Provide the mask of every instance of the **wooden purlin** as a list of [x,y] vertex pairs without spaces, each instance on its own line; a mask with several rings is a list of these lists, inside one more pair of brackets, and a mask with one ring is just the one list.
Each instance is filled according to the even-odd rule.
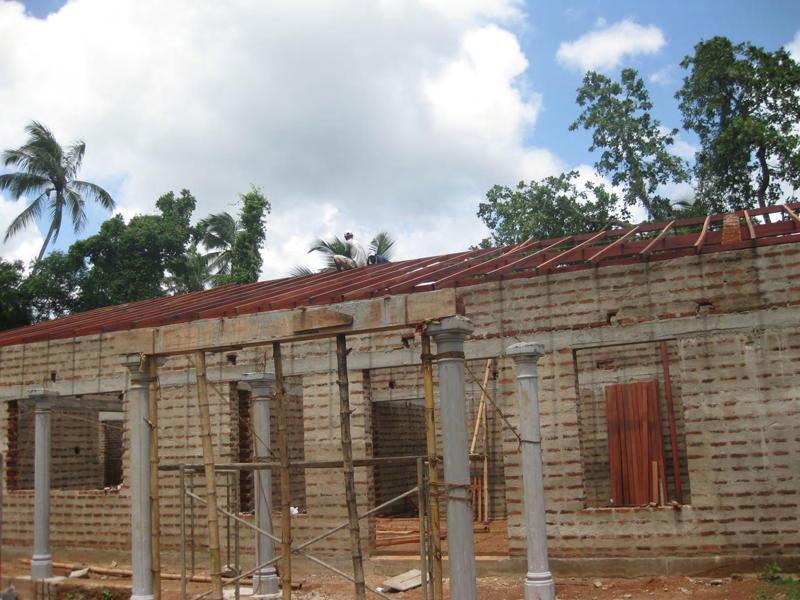
[[544,259],[546,253],[564,243],[576,239],[576,236],[566,236],[555,240],[551,243],[528,255],[517,260],[502,266],[494,268],[483,275],[486,279],[490,279],[501,276],[513,270],[527,268],[534,263],[534,259]]
[[602,258],[606,254],[618,246],[621,246],[629,238],[640,230],[642,226],[637,226],[629,230],[614,241],[604,247],[589,258],[588,262],[596,265]]
[[651,253],[658,242],[662,240],[669,230],[675,225],[676,221],[672,220],[664,226],[657,236],[642,249],[639,253],[642,256],[646,258]]
[[694,243],[695,251],[699,254],[703,246],[707,237],[711,220],[711,215],[708,215],[705,219],[701,232],[698,237],[697,241]]

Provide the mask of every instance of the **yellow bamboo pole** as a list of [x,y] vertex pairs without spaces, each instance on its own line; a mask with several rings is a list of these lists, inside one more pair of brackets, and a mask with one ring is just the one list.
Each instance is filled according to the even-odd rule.
[[349,398],[349,385],[347,367],[347,356],[346,337],[343,333],[336,336],[337,350],[338,382],[340,397],[340,423],[343,469],[345,484],[346,500],[348,511],[352,561],[354,571],[355,599],[360,600],[366,600],[366,591],[360,535],[360,531],[355,484],[355,475],[352,452],[352,442],[350,420],[351,414]]
[[477,446],[477,440],[483,415],[484,415],[486,400],[486,390],[491,369],[491,359],[488,358],[484,374],[483,385],[481,388],[480,400],[476,416],[473,434],[470,446],[470,454],[474,454]]
[[158,373],[157,364],[158,359],[154,356],[150,356],[148,361],[149,381],[148,407],[151,433],[149,448],[150,474],[151,524],[151,553],[153,584],[153,600],[160,600],[161,596],[160,534],[159,484],[158,479],[159,474],[158,433],[158,402],[157,398],[159,390],[157,382]]
[[291,491],[289,450],[287,426],[287,412],[282,362],[281,346],[279,342],[272,343],[275,378],[275,396],[277,407],[277,421],[278,447],[280,466],[281,514],[281,544],[282,552],[280,564],[280,576],[283,600],[291,600],[291,585],[292,577],[291,554],[292,537],[291,530]]
[[440,515],[438,494],[439,490],[438,464],[433,383],[433,372],[430,337],[426,334],[421,335],[421,357],[424,388],[426,441],[429,469],[429,504],[433,553],[433,570],[432,577],[434,585],[433,594],[433,600],[443,600],[443,572]]
[[197,389],[197,399],[199,412],[204,463],[207,510],[207,517],[209,544],[210,572],[212,587],[211,596],[213,600],[223,600],[223,593],[221,575],[219,525],[218,527],[216,483],[215,477],[213,447],[211,433],[211,426],[206,373],[205,351],[195,351],[195,362]]

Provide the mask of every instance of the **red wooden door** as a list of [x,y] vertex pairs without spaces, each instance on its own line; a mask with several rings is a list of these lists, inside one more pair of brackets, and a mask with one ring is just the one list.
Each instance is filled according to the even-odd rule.
[[666,498],[666,487],[664,477],[663,443],[656,380],[624,384],[606,385],[605,392],[611,491],[611,504],[621,506],[636,506],[659,502],[659,487]]

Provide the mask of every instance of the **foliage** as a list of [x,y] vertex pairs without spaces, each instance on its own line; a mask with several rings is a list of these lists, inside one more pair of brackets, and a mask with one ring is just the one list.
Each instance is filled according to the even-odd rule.
[[[348,256],[346,241],[336,236],[329,239],[318,238],[312,244],[308,252],[317,252],[323,255],[325,265],[319,272],[335,271],[337,268],[333,258],[336,255]],[[379,231],[372,239],[369,245],[369,252],[379,255],[391,260],[396,241],[387,231]],[[301,265],[293,267],[290,271],[290,276],[304,276],[314,272],[309,268]]]
[[765,588],[760,589],[753,600],[800,600],[800,579],[788,576],[783,576],[781,568],[776,563],[772,562],[766,565],[758,577],[769,585]]
[[176,262],[171,271],[167,276],[165,282],[170,294],[181,294],[204,290],[207,284],[213,277],[210,266],[211,259],[208,254],[201,254],[198,249],[197,242],[192,242],[182,260]]
[[529,183],[520,182],[515,189],[495,185],[487,194],[487,202],[480,203],[478,215],[491,231],[491,237],[480,244],[485,247],[493,245],[499,246],[520,243],[530,238],[547,239],[599,230],[628,217],[624,205],[620,210],[617,196],[609,192],[601,185],[587,182],[581,190],[576,184],[579,175],[576,170]]
[[266,238],[264,219],[271,210],[270,203],[259,188],[253,186],[249,192],[240,196],[243,203],[237,229],[230,250],[230,274],[219,278],[219,283],[249,283],[258,281],[262,265],[261,249]]
[[624,203],[630,207],[641,202],[651,218],[660,219],[670,215],[670,201],[658,193],[658,187],[671,182],[685,182],[689,179],[686,162],[670,153],[669,149],[678,130],[665,130],[651,112],[653,107],[643,81],[635,69],[622,69],[619,83],[602,74],[593,71],[587,72],[578,91],[577,102],[583,109],[577,120],[570,125],[570,130],[582,128],[592,131],[592,144],[589,151],[601,150],[601,155],[594,165],[599,174],[610,176],[612,185],[622,187]]
[[188,190],[182,190],[178,196],[171,192],[160,197],[156,203],[161,215],[137,215],[126,224],[120,214],[104,222],[97,234],[72,245],[69,250],[70,257],[76,261],[83,261],[86,269],[85,273],[80,279],[80,295],[73,310],[84,310],[166,295],[165,272],[175,273],[187,269],[186,247],[192,236],[190,218],[197,202]]
[[80,293],[80,286],[88,273],[83,259],[73,254],[55,251],[40,260],[34,262],[24,285],[32,313],[32,319],[37,322],[61,317],[80,309],[81,304]]
[[0,259],[0,330],[12,328],[28,324],[31,319],[28,297],[24,285],[24,267],[21,261],[10,262]]
[[689,71],[676,95],[683,115],[683,125],[698,135],[701,148],[695,170],[700,194],[715,211],[733,210],[776,203],[782,199],[788,187],[797,188],[800,184],[800,130],[797,125],[800,120],[800,66],[783,47],[771,53],[750,43],[734,44],[725,37],[715,37],[696,45],[692,56],[685,57],[680,66]]
[[25,144],[16,149],[6,150],[2,156],[4,167],[18,167],[19,171],[0,175],[0,190],[7,190],[15,197],[27,196],[32,198],[27,207],[12,221],[5,234],[5,241],[33,223],[45,213],[51,218],[48,231],[38,256],[41,260],[48,245],[58,238],[65,210],[76,233],[82,229],[86,222],[85,205],[86,199],[94,200],[107,210],[112,210],[115,204],[110,195],[101,186],[77,178],[85,152],[85,142],[78,141],[65,148],[61,147],[50,130],[40,123],[33,121],[26,128],[29,137]]
[[230,275],[231,269],[232,247],[234,243],[239,225],[235,218],[227,212],[223,212],[210,215],[198,223],[198,228],[200,232],[200,239],[203,245],[207,250],[206,256],[209,262],[209,268],[218,277]]

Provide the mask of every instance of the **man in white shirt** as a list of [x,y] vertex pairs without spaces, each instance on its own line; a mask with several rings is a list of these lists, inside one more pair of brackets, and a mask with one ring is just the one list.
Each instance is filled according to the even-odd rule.
[[352,232],[347,231],[344,236],[348,254],[350,258],[354,261],[357,267],[363,267],[367,265],[368,261],[368,256],[366,251],[362,244],[355,239]]

